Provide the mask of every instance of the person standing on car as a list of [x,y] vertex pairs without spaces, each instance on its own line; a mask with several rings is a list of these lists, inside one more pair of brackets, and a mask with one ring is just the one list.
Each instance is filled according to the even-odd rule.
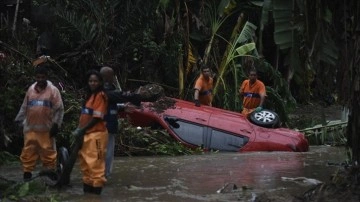
[[194,98],[195,106],[199,107],[202,103],[202,105],[212,106],[212,102],[213,94],[212,96],[213,83],[213,79],[211,76],[210,68],[206,66],[203,65],[201,61],[197,63],[201,66],[201,73],[199,77],[197,79],[194,86]]
[[242,108],[243,108],[241,113],[247,116],[254,111],[259,112],[263,109],[264,99],[265,101],[266,92],[265,85],[261,81],[257,79],[257,73],[256,69],[251,69],[249,73],[249,79],[243,81],[240,88],[239,89],[239,93],[242,99],[243,99]]
[[104,81],[104,90],[108,97],[108,108],[107,113],[104,118],[109,135],[106,154],[105,175],[107,179],[112,171],[114,157],[115,145],[115,138],[118,131],[118,104],[123,107],[121,110],[127,110],[125,111],[130,112],[135,108],[128,104],[124,104],[124,102],[134,102],[135,105],[140,105],[140,99],[137,98],[136,94],[123,92],[118,88],[116,87],[115,82],[115,77],[113,69],[109,67],[105,66],[100,69],[100,72]]
[[23,127],[24,139],[24,145],[20,157],[23,169],[23,178],[26,182],[32,178],[32,172],[34,169],[39,158],[41,159],[44,169],[55,171],[56,167],[57,153],[55,143],[55,138],[61,125],[63,120],[64,110],[63,102],[59,90],[51,82],[47,80],[48,74],[48,70],[50,67],[50,63],[43,63],[35,67],[35,78],[36,82],[29,87],[26,94],[20,109],[15,119],[16,122]]
[[82,141],[82,146],[78,153],[79,155],[80,165],[83,176],[82,178],[83,182],[83,189],[84,193],[90,193],[100,195],[103,187],[106,181],[105,174],[105,156],[108,137],[108,133],[104,119],[105,114],[107,113],[108,99],[103,89],[103,80],[101,75],[98,71],[90,70],[87,74],[86,78],[88,83],[87,88],[86,97],[82,108],[78,127],[73,133],[77,141]]

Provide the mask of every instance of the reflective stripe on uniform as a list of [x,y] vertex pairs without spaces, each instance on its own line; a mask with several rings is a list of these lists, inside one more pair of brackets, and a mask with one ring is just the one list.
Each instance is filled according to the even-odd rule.
[[93,109],[89,108],[83,107],[81,111],[81,114],[95,115],[99,116],[103,116],[103,113],[99,111],[94,111]]
[[26,132],[32,131],[39,132],[44,132],[49,131],[50,127],[49,125],[43,124],[30,124],[28,123],[24,125],[24,127],[23,131]]
[[244,92],[244,97],[256,98],[260,98],[260,94],[258,93],[250,93]]
[[93,115],[96,115],[102,117],[104,114],[102,112],[98,111],[93,111]]
[[93,115],[93,109],[88,108],[84,107],[83,107],[81,111],[81,114],[84,114]]
[[34,106],[42,106],[52,108],[52,103],[50,101],[46,100],[30,100],[32,101],[28,101],[27,106],[31,107]]

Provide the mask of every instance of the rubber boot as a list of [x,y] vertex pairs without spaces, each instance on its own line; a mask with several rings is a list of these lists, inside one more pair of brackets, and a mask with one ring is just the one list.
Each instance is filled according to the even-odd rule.
[[83,185],[83,189],[84,193],[93,193],[93,189],[95,188],[90,185],[84,183]]
[[97,195],[100,195],[102,191],[102,187],[93,187],[93,192],[91,192]]
[[23,178],[25,182],[30,181],[32,177],[32,173],[30,172],[24,172],[23,177]]

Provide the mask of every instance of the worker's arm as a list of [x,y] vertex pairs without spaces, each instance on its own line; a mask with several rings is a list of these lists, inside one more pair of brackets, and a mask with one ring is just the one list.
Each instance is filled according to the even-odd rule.
[[265,100],[265,95],[264,94],[260,94],[260,102],[259,106],[262,107],[263,107],[263,104]]
[[130,92],[125,92],[117,90],[107,90],[106,93],[108,97],[109,103],[123,103],[130,102],[135,105],[138,106],[140,106],[141,100],[141,96],[138,94]]
[[194,91],[194,100],[195,106],[199,106],[198,107],[200,106],[199,95],[199,89],[195,88],[194,89],[195,93]]

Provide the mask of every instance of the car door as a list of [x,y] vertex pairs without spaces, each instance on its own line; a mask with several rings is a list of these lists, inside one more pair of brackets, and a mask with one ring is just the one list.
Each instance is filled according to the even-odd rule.
[[220,112],[212,113],[208,123],[209,129],[207,134],[205,138],[206,142],[203,144],[210,149],[225,151],[239,151],[243,147],[250,141],[253,141],[255,138],[252,126],[249,123],[244,117],[239,114]]
[[181,110],[177,110],[176,113],[170,113],[164,114],[164,118],[168,125],[170,129],[176,137],[178,139],[184,143],[196,146],[197,147],[203,147],[205,139],[207,132],[207,127],[210,115],[209,111],[203,110],[193,110],[186,108],[182,108]]
[[214,150],[227,151],[238,151],[243,147],[249,142],[249,137],[237,134],[232,133],[228,131],[224,131],[215,129],[209,128],[209,132],[207,138],[208,141],[206,142],[205,147],[206,148]]

